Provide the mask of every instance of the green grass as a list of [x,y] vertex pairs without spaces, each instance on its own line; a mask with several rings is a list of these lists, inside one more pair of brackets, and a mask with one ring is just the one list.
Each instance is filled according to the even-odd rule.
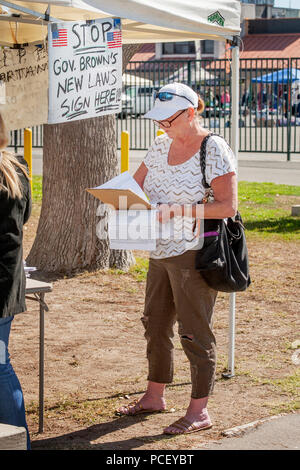
[[124,275],[128,274],[128,273],[132,275],[136,281],[141,282],[146,280],[148,269],[149,263],[149,259],[147,258],[139,257],[135,257],[135,264],[129,268],[129,271],[125,271],[120,269],[112,268],[111,267],[108,271],[109,273],[115,275]]
[[[119,397],[114,397],[98,399],[79,400],[71,396],[66,396],[58,399],[56,403],[49,405],[45,402],[45,416],[48,420],[55,419],[59,416],[61,417],[57,419],[73,419],[79,423],[85,425],[93,424],[105,421],[112,416],[119,403]],[[28,415],[33,415],[36,421],[38,414],[38,404],[34,401],[27,404],[26,411]]]
[[250,201],[256,204],[272,204],[276,201],[276,196],[281,195],[296,196],[300,196],[300,186],[295,186],[279,184],[269,183],[264,183],[246,182],[242,181],[238,183],[239,187],[239,199],[243,201]]
[[238,188],[239,202],[239,210],[242,216],[248,236],[254,234],[263,237],[268,237],[277,238],[285,240],[292,240],[299,239],[300,233],[300,217],[291,217],[291,205],[300,203],[300,186],[295,186],[267,183],[239,182]]
[[[276,394],[280,394],[285,395],[291,399],[298,401],[298,409],[299,407],[299,397],[300,377],[300,373],[299,369],[294,369],[288,374],[278,378],[269,378],[265,375],[265,371],[263,376],[257,374],[257,370],[249,369],[245,369],[241,360],[237,365],[235,375],[241,377],[247,377],[253,384],[260,385],[267,385],[273,388]],[[269,357],[266,356],[264,362],[268,362],[268,359],[273,362],[273,368],[275,362],[273,357],[269,355]],[[276,364],[277,368],[281,366],[279,363]],[[261,365],[262,363],[261,358],[258,358]],[[247,362],[248,361],[244,362],[245,366],[248,366]]]
[[[239,203],[239,210],[242,216],[246,229],[247,237],[255,236],[272,238],[286,240],[295,240],[300,238],[300,217],[291,217],[291,206],[294,204],[300,204],[300,186],[296,186],[268,183],[257,183],[240,181],[238,185]],[[42,200],[42,176],[33,176],[33,202],[40,204]],[[143,263],[141,258],[132,274],[140,281],[144,278],[146,268]]]
[[131,266],[129,271],[134,277],[138,282],[144,281],[146,278],[148,270],[149,262],[148,258],[136,257],[136,264],[132,266]]
[[38,176],[34,175],[32,178],[32,198],[34,203],[41,203],[42,201],[42,176]]

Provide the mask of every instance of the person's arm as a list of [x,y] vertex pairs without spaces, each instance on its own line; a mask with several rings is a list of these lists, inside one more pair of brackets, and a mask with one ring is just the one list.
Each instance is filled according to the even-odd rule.
[[[18,173],[21,183],[23,187],[23,197],[25,205],[24,213],[23,218],[23,224],[26,224],[30,216],[32,209],[32,202],[31,187],[30,180],[25,177],[27,176],[24,175],[22,170],[18,169]],[[27,174],[29,174],[29,170],[28,165],[26,161],[23,157],[22,155],[17,155],[16,157],[21,164],[25,166],[27,170]]]
[[[26,224],[31,214],[32,208],[32,201],[31,186],[29,178],[28,180],[22,173],[21,177],[23,186],[25,203],[25,208],[23,220],[23,223]],[[28,166],[25,160],[24,159],[22,163],[26,165],[28,171],[29,173]]]
[[32,209],[32,203],[31,192],[30,183],[28,180],[27,185],[28,183],[28,188],[26,194],[26,205],[24,215],[23,223],[26,224],[30,216]]
[[210,203],[204,204],[183,205],[175,204],[170,205],[166,204],[161,204],[159,207],[158,220],[163,223],[166,222],[175,216],[186,216],[195,218],[216,219],[226,218],[234,216],[237,210],[238,203],[237,196],[237,180],[235,172],[231,172],[215,178],[210,182],[214,193],[214,201]]
[[204,218],[224,218],[233,217],[237,210],[238,205],[237,190],[237,178],[235,172],[231,172],[215,178],[211,181],[211,186],[213,190],[214,196],[214,200],[212,203],[204,204]]
[[133,176],[133,177],[142,189],[143,189],[144,183],[148,170],[148,169],[143,161]]

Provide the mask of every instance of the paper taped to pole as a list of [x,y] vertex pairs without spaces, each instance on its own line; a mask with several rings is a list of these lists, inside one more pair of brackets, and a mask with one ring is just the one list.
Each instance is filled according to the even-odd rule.
[[20,129],[42,124],[47,122],[48,97],[48,56],[47,52],[43,46],[28,46],[21,49],[12,50],[7,48],[0,50],[0,82],[2,90],[2,99],[0,99],[0,104],[6,105],[1,110],[8,130]]
[[122,108],[121,98],[122,94],[122,38],[121,21],[118,17],[84,21],[53,23],[48,25],[49,57],[49,106],[48,123],[52,124],[90,118],[120,112]]

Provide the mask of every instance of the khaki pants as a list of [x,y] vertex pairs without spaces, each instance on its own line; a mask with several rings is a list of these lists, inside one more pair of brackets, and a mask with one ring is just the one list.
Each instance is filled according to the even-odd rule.
[[212,328],[213,310],[216,298],[217,292],[209,287],[200,274],[195,269],[195,257],[196,251],[190,250],[181,255],[162,259],[150,259],[147,279],[144,316],[141,320],[145,328],[145,337],[147,341],[147,355],[149,366],[148,380],[160,383],[171,383],[173,378],[173,346],[172,339],[174,335],[173,328],[177,319],[181,344],[190,362],[192,386],[191,398],[201,398],[211,395],[214,386],[216,362],[216,344]]

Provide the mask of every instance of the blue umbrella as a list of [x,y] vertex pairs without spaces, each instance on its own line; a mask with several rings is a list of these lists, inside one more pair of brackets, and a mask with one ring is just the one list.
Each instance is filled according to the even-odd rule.
[[296,80],[300,80],[300,70],[298,69],[293,68],[291,69],[283,69],[275,71],[259,77],[253,78],[252,77],[252,82],[263,83],[270,83],[277,82],[275,83],[285,84],[296,81]]

